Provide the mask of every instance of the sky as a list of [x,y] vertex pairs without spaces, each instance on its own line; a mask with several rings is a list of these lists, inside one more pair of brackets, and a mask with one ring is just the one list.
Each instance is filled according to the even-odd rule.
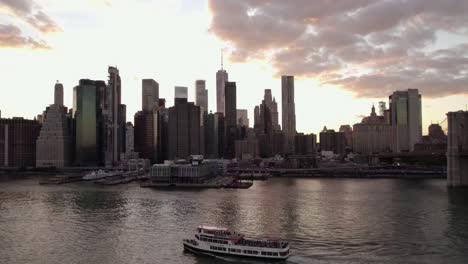
[[281,112],[281,75],[295,75],[297,132],[318,133],[324,127],[338,129],[340,125],[357,123],[370,112],[371,106],[381,101],[388,102],[388,97],[393,91],[418,88],[423,97],[423,127],[426,134],[428,124],[444,121],[446,112],[466,110],[468,103],[468,0],[313,0],[118,0],[0,0],[0,108],[3,117],[22,116],[29,119],[41,113],[53,100],[53,87],[57,80],[64,84],[66,106],[72,107],[72,91],[81,79],[107,80],[107,66],[118,66],[122,80],[122,103],[127,105],[127,119],[132,122],[134,113],[141,109],[141,79],[153,78],[160,84],[160,97],[164,97],[172,105],[175,86],[189,86],[189,100],[194,101],[195,79],[205,79],[209,93],[209,109],[216,110],[215,73],[220,69],[221,49],[224,55],[224,68],[228,71],[230,81],[237,81],[237,105],[239,109],[248,109],[251,124],[253,124],[253,107],[261,103],[265,89],[271,89],[278,102]]

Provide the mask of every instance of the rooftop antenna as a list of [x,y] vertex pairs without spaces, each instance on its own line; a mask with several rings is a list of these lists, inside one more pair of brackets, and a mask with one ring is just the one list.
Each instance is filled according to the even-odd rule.
[[223,70],[223,49],[221,49],[221,70]]

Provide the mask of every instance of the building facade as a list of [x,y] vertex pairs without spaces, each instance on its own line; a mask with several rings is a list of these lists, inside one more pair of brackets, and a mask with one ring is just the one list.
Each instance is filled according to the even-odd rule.
[[396,91],[389,97],[390,107],[391,124],[395,130],[395,142],[393,145],[393,152],[404,152],[413,151],[415,144],[421,141],[422,135],[422,115],[421,96],[417,89],[409,89],[406,91]]
[[450,112],[447,114],[448,130],[447,160],[447,185],[450,187],[464,187],[468,186],[468,111],[460,111],[456,112]]
[[150,112],[154,111],[158,104],[159,96],[159,85],[155,80],[151,79],[143,79],[142,82],[142,111],[149,112]]
[[206,84],[205,80],[196,80],[195,85],[195,104],[201,108],[203,113],[207,113],[208,111],[208,91],[206,88]]
[[29,120],[21,118],[13,118],[11,119],[0,119],[0,167],[34,167],[36,159],[36,141],[40,132],[40,124],[35,120]]
[[238,138],[237,115],[237,110],[236,87],[236,82],[226,82],[225,87],[225,120],[226,126],[225,130],[226,134],[226,139],[225,144],[226,142],[225,158],[234,158],[235,154],[235,142]]
[[216,112],[220,113],[225,114],[225,85],[229,80],[228,74],[227,71],[222,68],[216,73],[216,94],[217,110]]
[[238,126],[243,127],[247,127],[248,129],[249,125],[248,110],[244,109],[237,109],[237,120]]

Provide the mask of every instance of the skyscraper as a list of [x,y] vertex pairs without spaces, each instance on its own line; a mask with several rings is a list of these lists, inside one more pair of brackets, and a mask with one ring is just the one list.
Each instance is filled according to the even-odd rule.
[[109,67],[108,69],[109,77],[107,87],[107,92],[106,97],[108,101],[107,107],[109,107],[107,113],[108,123],[108,137],[106,149],[106,166],[112,165],[118,162],[120,158],[120,153],[124,152],[125,132],[125,128],[126,120],[121,116],[123,108],[121,105],[121,79],[119,74],[119,70],[115,67]]
[[236,91],[236,82],[225,82],[225,112],[226,134],[226,149],[225,154],[227,158],[235,158],[235,140],[237,140],[237,111],[236,106],[237,108]]
[[75,162],[77,165],[92,166],[100,165],[99,154],[100,143],[99,140],[99,127],[98,125],[100,117],[99,118],[100,113],[98,105],[99,102],[97,90],[94,81],[88,80],[80,80],[79,85],[74,88],[73,105],[75,124]]
[[154,163],[158,161],[158,128],[159,120],[158,116],[159,100],[159,85],[154,79],[146,79],[142,81],[142,111],[136,113],[134,117],[135,151],[140,153],[140,157],[147,159]]
[[197,155],[202,154],[201,138],[200,117],[200,107],[196,106],[192,103],[187,102],[187,98],[176,98],[175,105],[169,109],[169,133],[168,137],[169,141],[169,159],[184,159],[191,155]]
[[197,106],[201,107],[203,112],[207,113],[208,111],[208,91],[206,88],[206,84],[205,80],[196,80],[195,85],[195,90],[196,88],[195,95],[195,102]]
[[21,167],[34,166],[36,157],[36,140],[39,134],[40,128],[40,124],[35,120],[28,120],[15,117],[11,119],[0,119],[0,167]]
[[57,81],[54,88],[54,104],[62,106],[63,104],[63,98],[64,94],[63,85]]
[[72,139],[69,125],[70,123],[67,116],[67,108],[62,105],[63,101],[63,87],[57,86],[58,82],[55,86],[54,103],[48,107],[45,112],[43,125],[42,125],[39,136],[36,142],[36,167],[51,167],[62,168],[70,165],[71,159],[71,147]]
[[155,80],[151,79],[143,79],[142,82],[142,110],[148,112],[153,111],[156,106],[157,106],[159,98],[159,85]]
[[282,76],[282,125],[283,131],[285,135],[285,146],[284,151],[287,153],[294,153],[294,137],[296,133],[296,118],[295,114],[294,91],[294,76]]
[[221,69],[217,71],[216,76],[216,84],[217,112],[225,114],[225,85],[228,80],[229,80],[227,71],[223,69],[223,59],[221,55]]
[[391,123],[395,131],[395,143],[392,150],[396,152],[409,151],[414,151],[414,145],[422,140],[422,117],[421,96],[417,89],[409,89],[406,91],[395,91],[389,98],[390,107]]
[[271,89],[265,89],[264,94],[264,102],[269,109],[271,116],[272,130],[276,131],[280,130],[278,112],[278,108],[276,100],[272,95]]

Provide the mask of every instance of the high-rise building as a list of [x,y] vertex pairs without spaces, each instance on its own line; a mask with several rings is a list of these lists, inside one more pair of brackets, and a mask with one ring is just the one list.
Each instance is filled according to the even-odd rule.
[[108,119],[107,132],[108,139],[106,141],[106,166],[114,165],[119,162],[121,152],[124,152],[125,144],[124,146],[125,138],[125,130],[126,118],[123,118],[122,114],[124,109],[121,105],[121,79],[119,74],[119,70],[115,67],[109,67],[108,69],[109,77],[107,87],[106,99],[108,100],[105,117]]
[[200,107],[201,107],[202,111],[202,112],[207,113],[208,111],[208,91],[206,88],[206,84],[205,80],[196,80],[195,85],[195,90],[196,88],[195,95],[195,104]]
[[220,113],[225,114],[225,85],[229,80],[228,74],[226,70],[224,70],[222,66],[221,69],[217,71],[216,76],[216,91],[217,112]]
[[73,114],[75,122],[74,126],[75,130],[74,134],[75,140],[75,164],[81,166],[93,166],[102,165],[100,154],[101,153],[100,126],[101,114],[99,104],[98,92],[94,81],[81,79],[78,86],[74,87],[73,102]]
[[278,106],[276,100],[272,95],[271,89],[265,89],[264,94],[264,104],[268,107],[271,117],[272,129],[275,131],[279,131],[280,129],[279,121],[278,116]]
[[152,111],[157,107],[159,98],[159,85],[155,80],[151,79],[143,79],[142,82],[142,110],[147,112],[151,112]]
[[71,165],[71,152],[72,136],[70,122],[67,113],[67,108],[63,104],[63,87],[58,89],[57,88],[57,83],[55,86],[54,103],[48,107],[45,112],[44,119],[40,132],[40,134],[36,142],[36,167],[51,167],[62,168]]
[[345,136],[346,143],[346,147],[348,150],[352,150],[353,144],[353,130],[351,126],[349,125],[341,125],[339,129],[339,132],[343,132]]
[[468,111],[458,111],[456,112],[451,112],[447,113],[448,131],[447,158],[447,185],[450,187],[468,187]]
[[296,155],[315,155],[317,150],[317,148],[316,144],[317,138],[315,134],[309,134],[309,135],[302,133],[298,133],[295,137],[295,149]]
[[402,152],[413,151],[415,144],[421,141],[422,135],[422,115],[421,96],[417,89],[409,89],[406,91],[396,91],[389,97],[390,107],[391,123],[395,130],[395,142],[393,145],[393,151],[398,152]]
[[175,86],[174,93],[175,91],[174,95],[175,101],[178,99],[187,99],[188,101],[188,88],[186,87],[179,86]]
[[63,101],[64,95],[64,89],[62,84],[57,81],[54,88],[54,104],[62,106],[63,105],[64,105]]
[[238,138],[237,119],[237,111],[236,88],[236,82],[226,82],[225,87],[225,112],[226,134],[226,150],[225,152],[226,158],[235,158],[235,142]]
[[283,131],[285,135],[285,147],[284,149],[286,153],[294,153],[294,137],[296,133],[296,118],[295,114],[294,87],[294,76],[282,76],[282,125]]
[[244,109],[237,109],[237,122],[240,127],[249,127],[249,121],[248,114],[248,110]]
[[394,140],[394,130],[392,126],[386,121],[384,116],[376,114],[374,105],[372,106],[371,113],[369,117],[364,117],[360,123],[354,125],[353,136],[353,152],[361,154],[367,154],[365,155],[376,153],[387,152],[391,151]]
[[30,167],[35,166],[36,152],[36,140],[39,135],[40,125],[36,120],[28,120],[15,117],[11,119],[0,119],[0,167]]
[[345,136],[343,132],[335,132],[335,130],[325,128],[320,134],[320,147],[321,151],[331,151],[336,154],[340,155],[344,155],[346,153],[345,151],[346,141]]
[[169,141],[169,159],[184,159],[192,155],[198,155],[203,154],[201,145],[200,108],[192,103],[187,102],[187,98],[176,98],[175,105],[169,108],[169,133],[168,137]]

